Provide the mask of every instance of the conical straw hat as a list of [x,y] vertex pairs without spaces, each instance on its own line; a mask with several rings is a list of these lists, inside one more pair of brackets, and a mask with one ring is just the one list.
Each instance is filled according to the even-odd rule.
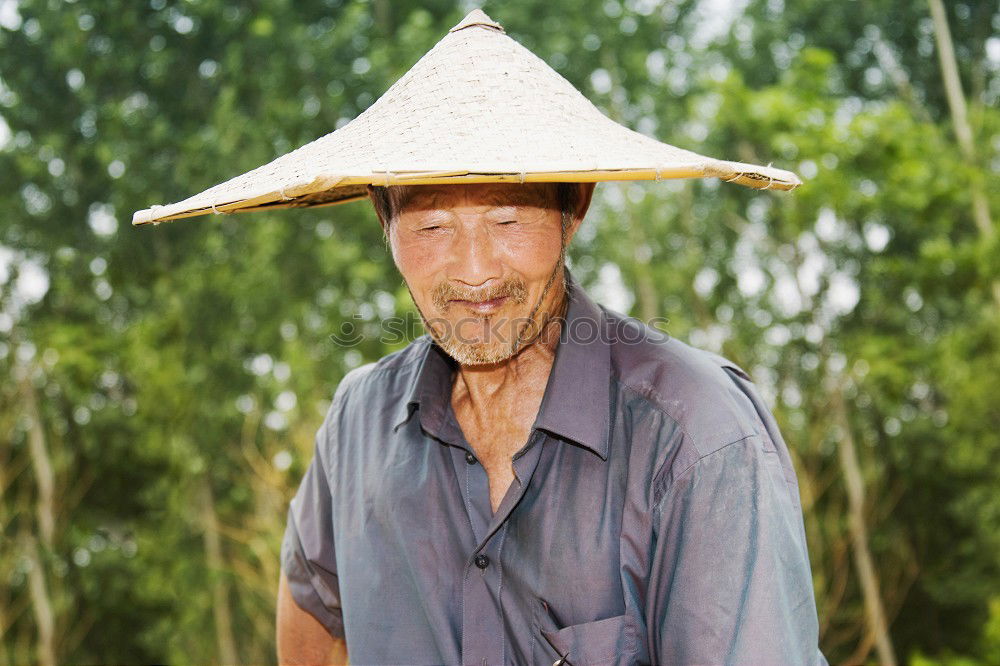
[[505,182],[593,182],[611,180],[655,180],[671,178],[714,177],[755,188],[789,190],[802,183],[795,174],[775,168],[718,160],[660,142],[613,122],[546,63],[504,33],[504,29],[480,10],[472,11],[364,112],[341,128],[257,168],[179,202],[135,212],[134,226],[203,214],[328,205],[366,197],[366,185]]

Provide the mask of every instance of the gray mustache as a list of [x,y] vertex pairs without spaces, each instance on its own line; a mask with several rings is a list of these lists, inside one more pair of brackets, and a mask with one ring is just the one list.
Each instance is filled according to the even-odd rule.
[[460,300],[475,302],[482,302],[508,296],[514,303],[524,303],[527,298],[527,289],[521,280],[512,279],[489,288],[474,290],[464,290],[444,282],[433,290],[432,297],[434,305],[440,310],[446,310],[450,305],[449,301]]

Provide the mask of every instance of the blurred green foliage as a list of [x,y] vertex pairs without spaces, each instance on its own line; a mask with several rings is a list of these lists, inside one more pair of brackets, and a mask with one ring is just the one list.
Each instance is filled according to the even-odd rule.
[[[59,663],[271,663],[279,546],[287,503],[309,461],[314,433],[344,372],[406,344],[380,338],[380,320],[414,311],[369,207],[359,203],[323,209],[198,218],[143,229],[129,227],[130,211],[183,198],[327,133],[366,108],[472,7],[468,3],[319,0],[144,2],[9,0],[0,3],[0,502],[0,663],[44,662],[46,641]],[[896,654],[915,664],[988,664],[1000,662],[1000,304],[993,295],[1000,277],[999,240],[973,223],[971,192],[978,182],[995,214],[1000,200],[1000,16],[995,2],[948,2],[948,13],[978,153],[973,164],[958,149],[924,3],[751,0],[739,9],[688,0],[583,0],[570,4],[521,0],[485,5],[486,11],[620,122],[674,144],[716,156],[792,168],[808,182],[791,195],[746,190],[712,181],[604,184],[570,254],[574,272],[599,298],[640,318],[666,317],[668,333],[726,354],[748,369],[772,403],[799,470],[825,652],[833,663],[872,661],[873,639],[852,559],[847,497],[836,450],[847,437],[856,443],[866,491],[865,519]],[[330,338],[353,327],[364,335],[347,349]],[[847,404],[847,421],[837,419],[836,395]]]

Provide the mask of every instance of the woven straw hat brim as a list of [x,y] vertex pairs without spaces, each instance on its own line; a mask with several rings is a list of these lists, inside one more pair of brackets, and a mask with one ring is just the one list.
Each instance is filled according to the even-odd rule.
[[134,226],[205,214],[330,205],[367,197],[367,185],[511,182],[585,182],[713,177],[759,189],[791,190],[802,183],[794,173],[770,167],[719,160],[663,143],[629,129],[609,119],[557,72],[506,34],[480,10],[475,10],[454,28],[363,113],[339,129],[255,169],[177,203],[137,211],[132,218]]

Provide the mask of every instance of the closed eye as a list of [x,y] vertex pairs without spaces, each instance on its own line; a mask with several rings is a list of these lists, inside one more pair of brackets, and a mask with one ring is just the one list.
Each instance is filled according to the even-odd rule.
[[515,224],[518,222],[515,220],[508,220],[498,223],[501,225],[506,226]]

